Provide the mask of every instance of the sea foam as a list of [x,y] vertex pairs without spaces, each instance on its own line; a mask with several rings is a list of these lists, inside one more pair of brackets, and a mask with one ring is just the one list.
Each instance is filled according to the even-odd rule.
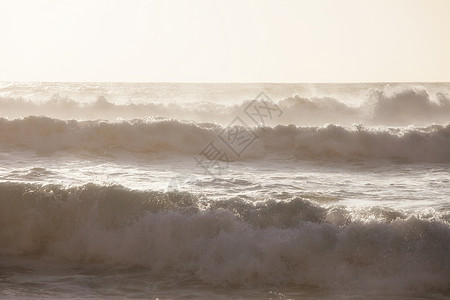
[[[444,124],[450,122],[450,98],[445,90],[431,94],[424,87],[414,86],[398,88],[387,87],[368,89],[364,98],[359,99],[357,104],[350,105],[343,95],[320,97],[295,95],[272,100],[284,113],[279,117],[265,120],[266,124],[271,126],[292,124],[300,126],[321,126],[325,124],[350,125],[357,123],[368,125],[393,126]],[[101,119],[113,120],[120,118],[129,120],[153,117],[171,118],[198,122],[214,122],[226,126],[235,117],[243,114],[252,100],[235,98],[226,105],[212,101],[197,101],[193,98],[191,103],[164,102],[117,103],[102,95],[89,95],[84,101],[74,100],[66,96],[55,94],[45,101],[36,101],[32,98],[0,97],[0,116],[14,118],[31,116],[45,116],[62,119],[92,120]],[[94,102],[91,97],[98,97]]]
[[254,284],[291,286],[309,285],[335,289],[404,291],[424,291],[434,289],[448,289],[450,284],[450,229],[448,215],[416,216],[403,212],[379,208],[366,211],[372,218],[362,218],[347,209],[336,207],[325,207],[301,198],[294,198],[283,201],[264,199],[253,201],[237,198],[216,201],[200,200],[192,194],[172,192],[134,191],[118,186],[105,186],[87,185],[79,187],[43,186],[15,183],[0,183],[0,254],[7,255],[50,257],[71,261],[143,266],[154,272],[187,274],[208,283],[221,286]]
[[267,155],[274,154],[299,159],[389,159],[411,161],[450,162],[450,125],[434,125],[425,127],[383,128],[366,127],[361,125],[350,127],[331,125],[316,127],[300,127],[292,125],[280,125],[273,127],[249,127],[245,130],[255,133],[256,138],[239,157],[233,154],[231,145],[218,137],[231,128],[209,123],[197,123],[174,120],[157,120],[153,119],[124,121],[67,121],[43,117],[28,117],[11,120],[0,118],[0,146],[4,149],[14,148],[31,150],[48,154],[58,151],[90,151],[96,153],[123,151],[130,153],[157,153],[168,152],[189,155],[197,155],[212,141],[217,143],[234,160],[243,160],[256,157],[261,158]]

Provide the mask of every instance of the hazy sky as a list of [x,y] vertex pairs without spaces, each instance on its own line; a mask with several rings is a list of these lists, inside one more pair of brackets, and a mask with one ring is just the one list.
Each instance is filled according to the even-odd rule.
[[0,0],[0,81],[148,81],[183,82],[356,82],[379,81],[450,81],[450,0],[311,0],[307,1],[221,0],[152,1],[130,0]]

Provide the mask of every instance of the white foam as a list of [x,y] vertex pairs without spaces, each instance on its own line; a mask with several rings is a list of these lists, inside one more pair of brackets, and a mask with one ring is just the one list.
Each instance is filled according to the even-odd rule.
[[0,119],[0,141],[2,147],[18,147],[46,153],[58,151],[90,151],[101,153],[116,151],[125,151],[131,153],[153,153],[170,152],[193,155],[198,155],[212,140],[235,160],[260,157],[271,154],[285,155],[302,159],[396,159],[414,161],[450,162],[450,126],[435,125],[426,127],[392,128],[367,128],[359,126],[349,128],[333,125],[321,127],[298,127],[294,125],[247,129],[254,131],[258,138],[238,158],[218,136],[227,128],[212,124],[198,124],[173,120],[98,121],[65,121],[43,117],[28,117],[14,120]]
[[209,208],[200,210],[198,201],[194,196],[184,193],[135,192],[119,187],[88,186],[66,189],[56,186],[41,187],[21,184],[4,184],[0,185],[0,253],[4,255],[29,255],[49,256],[81,262],[96,262],[144,266],[156,273],[161,272],[187,273],[206,282],[217,285],[269,284],[286,285],[310,285],[329,288],[404,291],[422,291],[448,288],[450,275],[450,224],[436,216],[429,220],[398,211],[395,218],[381,218],[361,219],[344,209],[326,209],[301,198],[295,198],[284,201],[266,200],[254,203],[238,199],[209,203]]
[[[265,124],[272,126],[282,124],[286,125],[291,124],[305,126],[321,126],[325,124],[350,125],[357,123],[368,125],[386,125],[393,126],[443,124],[450,122],[450,99],[445,90],[431,95],[425,88],[412,85],[407,87],[395,88],[389,86],[367,90],[367,98],[361,100],[358,105],[349,105],[347,99],[339,99],[340,95],[334,97],[314,97],[294,96],[274,101],[284,113],[280,116],[265,119]],[[237,116],[243,116],[249,102],[238,99],[228,105],[218,103],[201,101],[189,103],[168,102],[164,103],[117,103],[102,95],[96,95],[97,101],[76,101],[66,97],[56,94],[46,101],[34,101],[29,99],[0,97],[0,116],[12,118],[25,117],[32,115],[38,115],[64,119],[92,120],[99,119],[114,120],[118,118],[127,119],[154,117],[174,118],[180,120],[191,120],[197,122],[214,122],[223,125],[227,125]]]

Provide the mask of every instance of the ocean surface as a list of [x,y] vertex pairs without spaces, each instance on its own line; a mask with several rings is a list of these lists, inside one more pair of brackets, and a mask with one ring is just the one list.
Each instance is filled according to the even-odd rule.
[[55,298],[236,299],[450,299],[450,83],[296,84],[190,84],[168,83],[24,83],[2,82],[0,86],[0,299]]

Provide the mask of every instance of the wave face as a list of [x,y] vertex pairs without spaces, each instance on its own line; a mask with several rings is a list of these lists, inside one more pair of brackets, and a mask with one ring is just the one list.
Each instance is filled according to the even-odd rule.
[[23,119],[10,120],[0,119],[0,141],[3,146],[12,146],[44,152],[52,152],[60,150],[92,151],[101,153],[115,149],[133,152],[149,152],[172,151],[191,154],[195,152],[198,146],[202,145],[214,136],[213,132],[207,129],[207,125],[203,126],[171,120],[153,121],[138,120],[118,122],[96,121],[65,121],[43,117],[28,117]]
[[13,183],[0,183],[0,255],[19,255],[48,256],[80,262],[99,262],[124,265],[137,265],[147,267],[153,272],[189,273],[196,278],[215,285],[271,284],[284,285],[309,285],[331,288],[411,290],[449,289],[450,267],[450,234],[449,215],[432,214],[417,216],[389,209],[373,208],[356,213],[340,207],[324,208],[302,198],[295,198],[285,201],[270,199],[252,201],[236,198],[219,201],[199,200],[190,193],[135,191],[118,186],[98,186],[89,184],[81,187],[64,188],[55,185],[41,186]]
[[[274,100],[283,112],[282,117],[266,121],[269,126],[293,124],[303,126],[321,126],[325,124],[350,125],[357,123],[368,125],[393,126],[444,124],[450,122],[450,99],[445,84],[441,90],[430,92],[424,87],[414,85],[399,87],[386,86],[377,88],[368,88],[357,102],[351,106],[345,98],[345,93],[334,96],[304,96],[296,95],[289,97],[279,96]],[[87,98],[82,101],[55,94],[46,100],[35,101],[32,94],[31,98],[0,97],[0,116],[12,118],[18,118],[33,115],[39,115],[63,119],[91,120],[100,119],[114,120],[118,118],[131,119],[153,117],[172,118],[180,120],[191,120],[197,122],[212,122],[227,125],[233,117],[242,113],[251,101],[241,101],[249,97],[240,98],[236,92],[228,91],[235,97],[234,101],[228,101],[228,105],[206,100],[197,101],[193,100],[189,103],[179,103],[172,99],[162,99],[167,101],[163,103],[151,101],[135,103],[122,103],[109,100],[100,93],[105,91],[95,89],[88,94],[83,89],[79,93]],[[97,101],[91,101],[91,97],[97,97]],[[184,97],[191,97],[194,95],[188,94]]]
[[[217,136],[229,129],[217,125],[205,123],[199,124],[170,120],[139,120],[111,122],[107,121],[66,121],[42,117],[28,117],[14,120],[0,119],[0,145],[4,148],[12,148],[27,149],[48,154],[57,151],[92,151],[96,153],[111,153],[115,151],[126,151],[134,153],[154,153],[169,152],[196,155],[210,142],[222,143],[222,149],[227,149],[231,158],[233,154]],[[333,125],[321,127],[301,127],[280,125],[275,127],[254,128],[246,130],[252,130],[258,137],[238,159],[261,157],[272,154],[286,155],[300,159],[396,159],[412,161],[450,162],[450,125],[436,125],[420,128],[367,128],[363,126],[354,126],[350,128]]]

